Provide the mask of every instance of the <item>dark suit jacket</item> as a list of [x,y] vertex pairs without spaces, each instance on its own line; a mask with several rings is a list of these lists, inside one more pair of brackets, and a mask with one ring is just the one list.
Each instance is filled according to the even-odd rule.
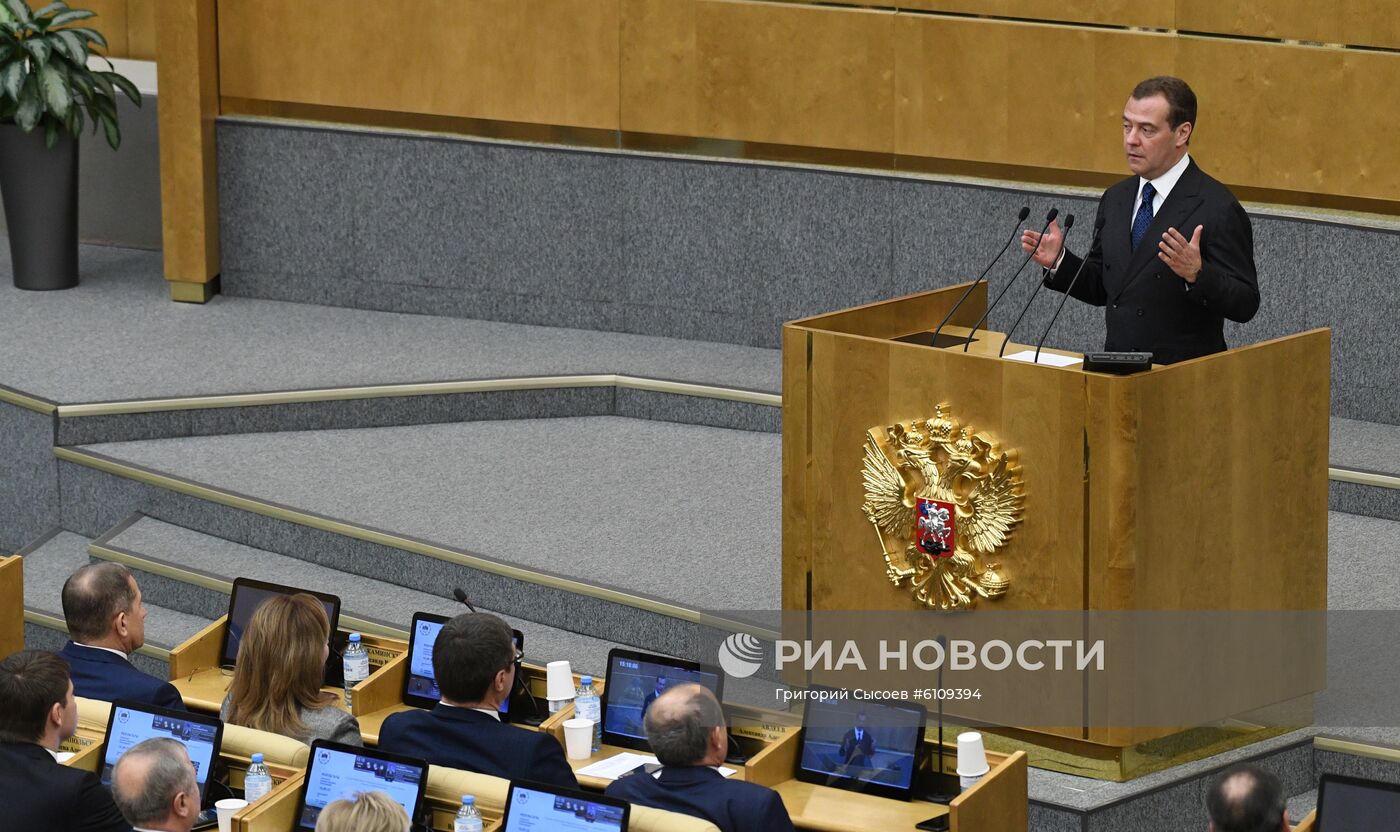
[[[1099,242],[1083,259],[1068,251],[1055,275],[1046,274],[1046,286],[1064,293],[1082,262],[1084,268],[1071,294],[1079,300],[1105,308],[1107,326],[1106,351],[1152,351],[1154,363],[1169,364],[1226,350],[1222,320],[1247,322],[1255,315],[1260,301],[1253,252],[1252,226],[1243,208],[1227,188],[1200,170],[1192,160],[1162,205],[1137,250],[1131,248],[1132,207],[1138,193],[1139,177],[1133,176],[1107,189],[1097,209],[1105,224]],[[1173,227],[1189,240],[1196,226],[1202,225],[1202,272],[1193,286],[1179,277],[1157,256],[1162,233]]]
[[107,651],[77,645],[69,641],[59,654],[68,662],[76,696],[111,702],[120,699],[132,700],[166,708],[186,710],[181,696],[171,683],[146,674],[136,668],[129,662]]
[[724,832],[789,832],[795,828],[779,795],[771,789],[752,783],[728,780],[712,768],[699,766],[695,767],[663,767],[659,779],[648,773],[636,772],[618,779],[607,787],[605,794],[637,804],[680,813],[710,821]]
[[853,727],[844,734],[840,749],[840,758],[843,763],[866,766],[870,766],[875,750],[875,745],[873,737],[869,728],[864,728],[860,742],[856,738],[856,732]]
[[431,764],[487,774],[508,779],[523,779],[575,789],[579,787],[560,744],[553,736],[504,724],[481,712],[439,704],[432,711],[416,710],[393,714],[385,720],[380,731],[379,746],[383,750],[427,760]]
[[0,828],[18,830],[43,830],[47,832],[130,832],[131,826],[124,821],[106,788],[102,786],[95,774],[61,765],[40,745],[29,743],[0,743]]

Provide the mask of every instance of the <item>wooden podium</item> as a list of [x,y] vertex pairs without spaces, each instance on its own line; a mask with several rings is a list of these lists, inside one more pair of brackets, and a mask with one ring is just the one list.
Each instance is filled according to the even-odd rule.
[[[1325,610],[1327,593],[1327,497],[1330,331],[1315,330],[1129,376],[1085,372],[1080,364],[1060,367],[998,358],[1003,334],[979,331],[969,347],[935,348],[894,340],[934,328],[966,288],[964,284],[788,323],[783,336],[783,595],[785,611],[906,610],[935,618],[949,613],[922,608],[886,577],[881,542],[862,508],[867,495],[862,473],[867,430],[933,417],[936,405],[945,404],[959,422],[985,432],[1016,456],[1022,482],[1022,517],[997,555],[1012,584],[1003,597],[979,602],[966,616],[989,610],[1117,611],[1122,610]],[[1172,730],[1095,724],[1096,690],[1086,680],[1084,725],[1038,730],[1079,741],[1122,747],[1165,735]],[[986,284],[977,287],[943,332],[963,336],[986,309]],[[1281,686],[1277,702],[1319,690],[1319,674],[1303,672]],[[1007,356],[1028,348],[1012,342]]]

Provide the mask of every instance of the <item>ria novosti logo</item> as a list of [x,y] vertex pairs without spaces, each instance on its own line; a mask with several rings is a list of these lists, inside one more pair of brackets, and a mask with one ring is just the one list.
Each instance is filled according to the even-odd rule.
[[719,664],[727,675],[740,679],[747,678],[755,674],[760,668],[763,656],[762,644],[757,637],[746,633],[735,633],[726,638],[719,648],[718,653]]

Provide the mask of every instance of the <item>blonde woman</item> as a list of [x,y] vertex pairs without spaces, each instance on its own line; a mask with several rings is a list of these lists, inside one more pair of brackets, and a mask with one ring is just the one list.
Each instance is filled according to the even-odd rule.
[[316,825],[316,832],[409,832],[411,822],[403,808],[382,791],[358,792],[351,797],[339,799],[326,806],[319,816]]
[[255,611],[240,642],[232,684],[219,715],[229,723],[287,736],[309,744],[318,738],[356,745],[363,745],[357,718],[339,707],[340,696],[321,690],[329,647],[329,623],[320,601],[307,593],[269,598]]

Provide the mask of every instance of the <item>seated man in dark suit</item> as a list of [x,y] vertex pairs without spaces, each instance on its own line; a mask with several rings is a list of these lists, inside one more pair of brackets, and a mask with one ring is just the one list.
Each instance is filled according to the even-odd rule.
[[577,788],[577,782],[559,742],[552,736],[502,724],[498,712],[499,704],[508,697],[515,683],[517,657],[509,625],[492,614],[467,613],[454,618],[443,627],[433,647],[433,669],[441,694],[440,703],[431,711],[416,710],[392,715],[383,722],[378,745],[383,750],[427,760],[430,764],[462,769],[509,779],[526,779],[568,788]]
[[640,805],[686,814],[710,821],[724,832],[790,832],[795,828],[781,799],[773,790],[751,783],[727,779],[714,768],[724,761],[728,748],[728,733],[721,707],[711,691],[701,685],[689,684],[669,688],[649,707],[643,724],[652,750],[664,767],[655,772],[634,772],[619,779],[608,787],[605,794]]
[[52,832],[130,832],[131,827],[124,821],[112,799],[95,774],[61,765],[55,756],[62,742],[73,734],[77,723],[77,709],[67,666],[57,655],[46,651],[22,651],[0,661],[0,785],[0,828]]
[[62,606],[71,639],[59,654],[69,663],[76,696],[107,701],[126,699],[184,711],[184,703],[174,685],[142,672],[130,663],[128,656],[144,644],[144,624],[147,612],[143,604],[140,588],[125,567],[110,561],[83,566],[71,575],[62,588]]

